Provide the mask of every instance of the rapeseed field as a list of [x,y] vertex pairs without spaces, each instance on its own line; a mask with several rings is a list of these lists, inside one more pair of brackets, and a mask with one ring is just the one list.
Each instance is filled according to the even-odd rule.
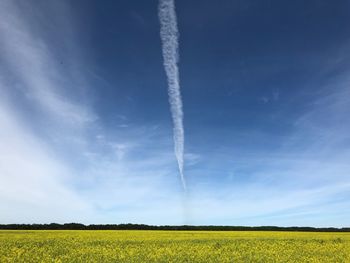
[[270,262],[350,262],[350,233],[325,233],[291,232],[235,231],[229,232],[205,231],[141,231],[137,230],[125,231],[65,231],[61,230],[51,231],[25,231],[17,230],[11,231],[0,231],[0,262],[102,262]]

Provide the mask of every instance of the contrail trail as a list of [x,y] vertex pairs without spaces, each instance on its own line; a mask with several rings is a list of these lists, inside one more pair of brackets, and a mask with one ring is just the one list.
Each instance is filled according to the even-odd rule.
[[174,141],[174,147],[175,155],[177,160],[182,184],[184,189],[186,189],[186,184],[183,171],[184,163],[184,137],[183,116],[182,103],[179,80],[179,72],[177,64],[179,59],[178,48],[178,31],[174,0],[159,0],[158,12],[160,23],[160,33],[162,45],[162,49],[165,71],[167,76],[169,101],[173,121]]

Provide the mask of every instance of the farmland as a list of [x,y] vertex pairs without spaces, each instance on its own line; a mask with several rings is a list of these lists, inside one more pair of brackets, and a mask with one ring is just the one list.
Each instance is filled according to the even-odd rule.
[[143,231],[136,230],[124,231],[101,231],[57,230],[53,231],[43,230],[34,231],[24,230],[0,230],[0,262],[350,262],[350,233],[283,232],[253,231]]

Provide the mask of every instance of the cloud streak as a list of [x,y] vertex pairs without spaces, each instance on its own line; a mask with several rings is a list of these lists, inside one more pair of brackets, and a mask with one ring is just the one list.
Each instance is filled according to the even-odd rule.
[[162,44],[162,50],[164,62],[164,66],[167,77],[169,99],[174,128],[174,148],[180,174],[182,184],[184,189],[186,189],[186,184],[183,171],[184,165],[184,138],[183,115],[181,94],[180,89],[178,63],[179,59],[178,50],[178,32],[177,23],[174,0],[160,0],[158,13],[160,22],[160,33]]
[[[178,224],[182,222],[177,216],[181,213],[181,196],[172,188],[178,177],[168,178],[173,171],[173,154],[169,153],[168,136],[161,126],[140,125],[129,121],[128,116],[116,113],[116,123],[110,126],[106,124],[94,107],[89,91],[93,82],[85,69],[94,68],[95,64],[86,64],[83,50],[86,43],[82,43],[80,38],[72,38],[65,28],[69,28],[74,36],[79,36],[74,22],[70,23],[70,7],[62,0],[62,8],[56,8],[57,3],[42,1],[42,5],[31,5],[33,2],[19,3],[5,0],[0,2],[0,34],[5,37],[0,39],[0,189],[0,223],[48,223],[52,222],[115,223],[121,222]],[[45,27],[59,24],[53,35]],[[75,53],[75,46],[81,47],[84,59]],[[164,214],[164,208],[169,205],[174,209]],[[57,43],[56,38],[69,40]],[[42,14],[42,20],[35,14]],[[129,127],[119,127],[123,124]]]

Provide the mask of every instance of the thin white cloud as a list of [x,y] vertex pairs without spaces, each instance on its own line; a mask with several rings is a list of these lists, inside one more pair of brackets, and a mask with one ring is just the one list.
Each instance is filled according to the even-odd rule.
[[69,171],[66,166],[53,157],[54,155],[46,145],[36,139],[26,128],[21,126],[14,118],[14,111],[9,109],[6,105],[6,101],[0,100],[0,140],[1,144],[0,153],[0,222],[5,223],[46,222],[65,222],[77,218],[79,214],[85,214],[90,212],[91,207],[67,186]]
[[[318,93],[310,99],[307,109],[296,118],[278,120],[293,128],[287,131],[282,130],[280,134],[249,132],[243,133],[228,131],[228,138],[232,139],[233,143],[227,138],[225,147],[211,151],[202,156],[204,165],[191,171],[191,175],[196,178],[196,185],[192,183],[191,193],[192,197],[192,222],[204,224],[210,224],[220,221],[229,224],[256,224],[332,226],[345,227],[350,218],[345,200],[349,199],[350,179],[349,175],[350,169],[349,161],[350,155],[349,140],[350,121],[349,79],[346,75],[339,75],[328,83],[326,87],[318,86]],[[229,168],[235,170],[234,177],[228,172],[226,181],[222,175]],[[237,150],[237,141],[245,143]],[[289,112],[285,113],[280,117],[293,116]],[[216,181],[212,179],[218,174],[221,179]],[[209,210],[214,212],[209,215],[205,212]],[[207,178],[202,174],[213,174]],[[293,98],[294,104],[299,98]],[[300,94],[300,99],[306,99]]]
[[262,97],[260,97],[260,101],[261,101],[265,104],[267,104],[270,100],[268,97],[264,96]]
[[27,98],[34,101],[49,114],[59,117],[61,122],[72,125],[83,125],[87,122],[95,121],[96,117],[89,109],[68,99],[63,92],[64,88],[69,87],[69,92],[72,94],[77,91],[76,85],[82,82],[68,78],[69,74],[53,54],[49,44],[43,38],[30,28],[20,8],[12,1],[5,0],[0,2],[0,14],[1,18],[0,29],[1,38],[0,43],[2,62],[7,64],[9,71],[13,74],[18,86],[22,87],[23,93],[26,94]]
[[186,184],[184,176],[184,136],[183,117],[182,102],[180,90],[180,83],[178,66],[177,64],[179,59],[178,48],[178,31],[174,0],[159,0],[159,18],[161,27],[160,32],[162,43],[162,50],[164,62],[164,66],[168,82],[168,90],[170,106],[174,127],[173,129],[174,133],[175,155],[177,159],[181,180],[185,190],[186,188]]
[[[72,94],[79,94],[77,90],[82,81],[71,76],[65,68],[55,57],[55,46],[43,33],[41,29],[43,25],[32,26],[36,22],[31,9],[22,12],[23,6],[17,2],[4,0],[0,4],[0,23],[1,79],[0,88],[2,95],[0,103],[0,172],[1,182],[0,221],[9,223],[40,222],[64,222],[76,220],[80,213],[84,219],[92,210],[91,206],[81,198],[74,187],[75,176],[72,167],[63,160],[72,152],[82,152],[81,146],[86,144],[86,124],[96,120],[95,114],[81,101],[73,100],[66,95],[67,90]],[[61,153],[57,148],[65,148]]]
[[[173,187],[176,179],[172,176],[176,169],[171,152],[172,146],[161,125],[142,127],[132,123],[128,116],[120,115],[116,117],[118,123],[111,128],[103,126],[90,106],[83,101],[74,99],[81,94],[74,87],[84,87],[84,76],[74,77],[56,59],[56,47],[40,30],[39,25],[36,32],[25,18],[31,16],[30,12],[20,12],[15,2],[3,0],[0,4],[1,58],[0,67],[11,74],[1,76],[0,125],[0,223],[52,222],[115,223],[128,222],[158,224],[181,224],[182,203],[181,186]],[[196,147],[196,153],[188,153],[184,156],[182,113],[178,69],[178,44],[176,23],[176,19],[173,1],[164,1],[160,8],[164,19],[164,32],[163,46],[164,61],[169,84],[175,91],[169,90],[171,108],[174,120],[175,151],[182,171],[184,157],[191,170],[187,179],[191,181],[191,192],[188,196],[189,224],[242,224],[325,225],[330,224],[343,226],[350,218],[347,200],[349,189],[349,125],[348,118],[350,114],[349,81],[345,77],[329,84],[329,88],[320,90],[320,99],[315,98],[301,117],[289,121],[292,128],[288,134],[260,136],[258,130],[251,134],[245,130],[241,134],[225,128],[229,138],[226,144],[215,147],[219,137],[204,147],[213,147],[202,151]],[[10,96],[16,92],[27,96],[18,101]],[[26,110],[39,109],[34,119]],[[269,144],[280,140],[284,141],[273,149]],[[46,133],[55,138],[54,142],[41,135]],[[212,133],[210,128],[206,128],[201,135]],[[254,147],[241,147],[250,143],[254,143]],[[222,175],[227,172],[229,181]],[[213,127],[217,133],[221,127]],[[38,129],[32,130],[31,124]],[[283,113],[282,117],[290,115]]]

